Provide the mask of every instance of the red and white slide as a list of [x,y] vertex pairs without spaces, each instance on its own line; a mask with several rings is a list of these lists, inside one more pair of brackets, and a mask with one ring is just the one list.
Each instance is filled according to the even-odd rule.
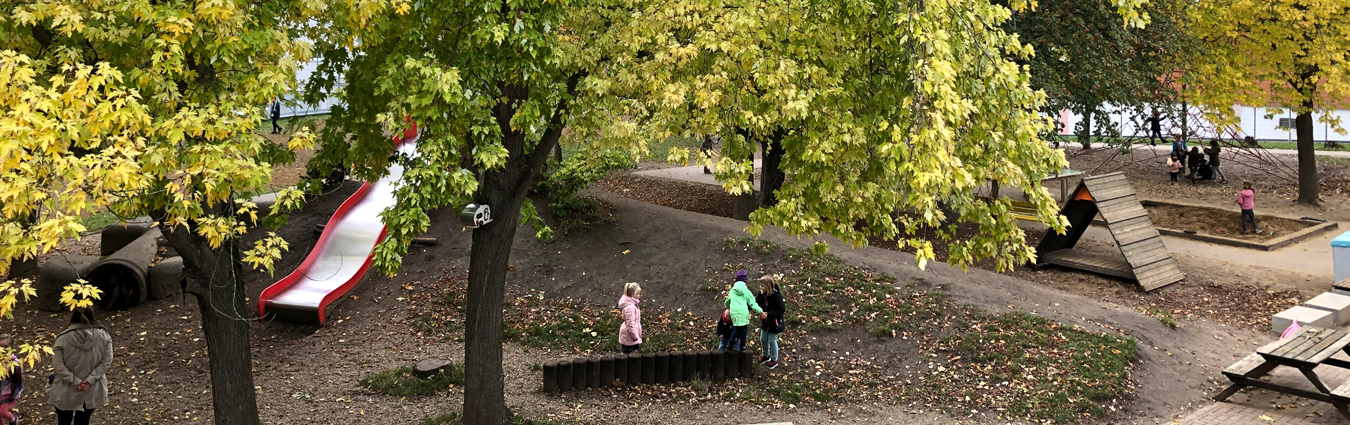
[[[258,300],[259,315],[285,321],[323,325],[327,310],[360,281],[372,263],[375,246],[385,238],[385,227],[379,216],[380,212],[395,203],[394,192],[402,177],[403,169],[401,164],[391,163],[388,175],[373,183],[367,182],[341,205],[327,223],[314,248],[296,270],[264,290]],[[415,122],[411,128],[395,137],[396,151],[408,157],[417,157],[418,130]]]

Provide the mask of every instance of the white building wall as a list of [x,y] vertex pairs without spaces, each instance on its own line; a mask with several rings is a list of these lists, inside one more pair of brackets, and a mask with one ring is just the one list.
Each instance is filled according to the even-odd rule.
[[[1281,114],[1267,118],[1266,114],[1271,113],[1268,108],[1237,105],[1233,107],[1240,120],[1238,127],[1239,134],[1225,134],[1220,136],[1227,138],[1239,138],[1251,135],[1259,140],[1279,141],[1284,140],[1293,141],[1296,136],[1293,128],[1285,129],[1279,128],[1280,118],[1294,119],[1292,112],[1286,110]],[[1111,121],[1124,137],[1147,137],[1147,126],[1142,117],[1134,117],[1127,113],[1116,112],[1116,108],[1108,104],[1104,109],[1109,112]],[[1340,142],[1350,142],[1350,134],[1339,134],[1331,126],[1320,121],[1324,114],[1314,114],[1314,139],[1319,142],[1329,140]],[[1214,137],[1214,126],[1207,122],[1203,122],[1197,114],[1191,114],[1188,124],[1196,138],[1207,138]],[[1082,117],[1067,111],[1062,111],[1058,119],[1064,125],[1060,134],[1070,135]],[[1179,117],[1170,116],[1164,121],[1163,132],[1166,137],[1179,130],[1180,122]],[[1336,110],[1329,113],[1334,117],[1339,118],[1342,126],[1350,129],[1350,110]],[[1104,118],[1098,115],[1094,120]]]

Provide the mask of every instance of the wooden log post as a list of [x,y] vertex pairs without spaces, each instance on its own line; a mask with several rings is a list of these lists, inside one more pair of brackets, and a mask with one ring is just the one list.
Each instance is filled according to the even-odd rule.
[[697,360],[698,356],[696,351],[685,351],[683,357],[684,367],[682,379],[685,382],[692,381],[697,373]]
[[642,382],[645,384],[655,384],[656,358],[655,353],[644,353],[642,356]]
[[728,350],[723,352],[725,375],[726,379],[737,379],[740,375],[740,359],[742,352],[733,350]]
[[637,385],[642,383],[642,366],[643,360],[640,354],[635,353],[627,355],[628,363],[627,378],[626,383],[629,385]]
[[711,380],[711,360],[712,352],[707,350],[697,351],[696,360],[695,379],[700,379],[706,381]]
[[590,357],[586,359],[587,367],[587,383],[589,388],[599,388],[602,386],[601,375],[601,359],[597,357]]
[[613,385],[621,385],[628,384],[628,355],[615,355],[613,358],[614,367],[613,378]]
[[615,384],[615,377],[614,373],[615,367],[615,356],[607,355],[600,358],[599,363],[599,386],[602,387],[611,386]]
[[686,355],[686,352],[671,352],[669,358],[670,371],[668,376],[669,382],[674,383],[684,382],[688,380],[684,376],[683,367]]
[[710,380],[719,381],[725,378],[725,350],[715,350],[710,353],[711,363],[711,371]]
[[572,387],[573,363],[569,360],[562,360],[558,362],[557,384],[558,391],[563,392],[570,391]]
[[741,377],[746,378],[752,377],[754,373],[753,353],[747,351],[740,354],[740,367]]
[[573,360],[572,381],[572,390],[583,390],[587,388],[588,382],[588,361],[584,358],[578,358]]
[[554,361],[551,361],[544,364],[542,369],[543,385],[543,391],[546,393],[558,393],[558,388],[557,380],[558,376],[558,362]]
[[665,384],[669,382],[670,362],[670,354],[666,352],[655,353],[655,384]]

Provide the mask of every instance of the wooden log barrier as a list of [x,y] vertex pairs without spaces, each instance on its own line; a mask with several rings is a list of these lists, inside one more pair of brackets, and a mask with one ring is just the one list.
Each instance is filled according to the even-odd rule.
[[712,379],[711,365],[712,351],[705,350],[697,352],[697,366],[696,371],[697,379],[708,381]]
[[543,376],[543,391],[547,393],[557,393],[558,391],[557,379],[558,371],[558,362],[554,361],[545,363],[542,368]]
[[733,350],[727,350],[722,353],[723,355],[726,379],[734,379],[740,377],[740,362],[741,352]]
[[686,357],[686,352],[672,352],[669,357],[669,365],[670,367],[668,376],[669,382],[673,383],[686,382],[683,371],[683,367]]
[[697,372],[697,352],[693,351],[685,351],[683,358],[684,368],[683,370],[682,381],[687,382],[692,381]]
[[626,382],[629,385],[637,385],[642,383],[642,366],[643,360],[640,354],[634,353],[628,355],[628,367],[627,376],[628,378]]
[[741,366],[740,367],[741,377],[746,378],[752,377],[754,373],[753,361],[754,353],[746,351],[740,357]]
[[587,383],[589,388],[601,388],[603,384],[601,380],[601,359],[597,357],[591,357],[586,359],[587,367]]
[[582,390],[587,388],[588,382],[587,378],[588,374],[587,368],[588,364],[587,360],[583,358],[578,358],[573,361],[572,380],[572,390]]
[[614,373],[615,367],[615,356],[607,355],[600,358],[599,362],[599,386],[602,387],[611,386],[615,384],[615,377]]
[[558,363],[558,373],[557,386],[559,391],[570,391],[572,387],[573,364],[571,360],[563,360]]
[[670,357],[670,353],[664,352],[655,353],[655,384],[665,384],[669,382],[669,377],[670,365],[669,361]]
[[712,381],[719,381],[725,378],[726,374],[725,361],[726,358],[724,350],[715,350],[710,353],[711,363],[711,373],[710,377]]
[[656,384],[655,378],[656,362],[654,353],[644,353],[642,356],[642,382],[645,384]]
[[614,385],[624,385],[628,384],[628,355],[613,355],[614,363]]

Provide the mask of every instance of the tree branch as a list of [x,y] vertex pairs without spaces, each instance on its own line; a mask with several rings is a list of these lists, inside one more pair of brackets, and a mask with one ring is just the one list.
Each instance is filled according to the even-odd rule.
[[569,111],[569,101],[575,94],[580,81],[587,73],[583,71],[573,74],[568,78],[566,95],[555,106],[547,128],[534,148],[525,159],[525,172],[520,175],[518,181],[513,183],[513,193],[522,198],[527,193],[529,186],[533,184],[548,157],[560,140],[564,126],[563,120]]

